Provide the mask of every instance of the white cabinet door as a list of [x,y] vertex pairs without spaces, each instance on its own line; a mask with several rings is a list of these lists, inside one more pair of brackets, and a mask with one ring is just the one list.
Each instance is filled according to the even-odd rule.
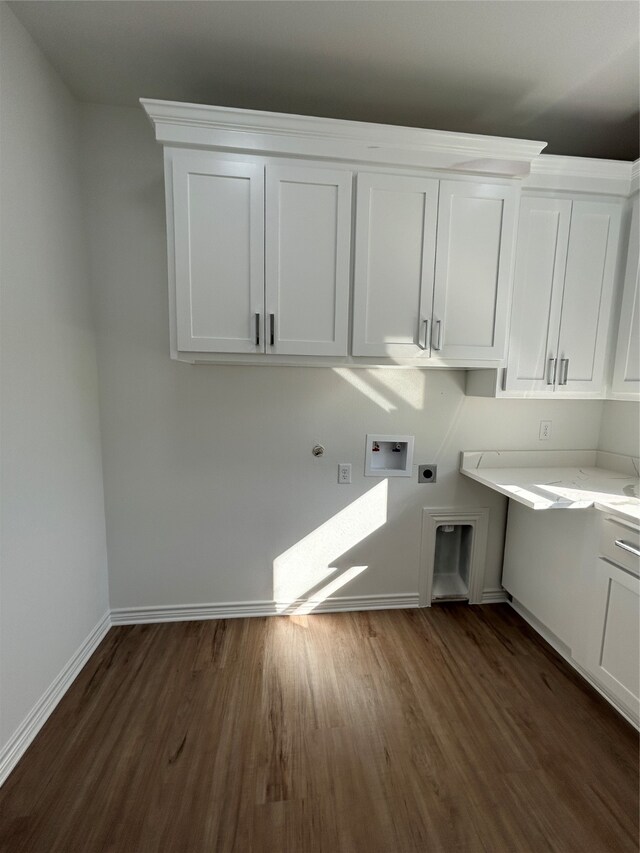
[[640,394],[640,280],[639,253],[640,231],[639,200],[637,192],[633,203],[626,269],[618,329],[618,333],[612,387],[612,391],[617,395],[632,395],[636,400]]
[[438,181],[415,177],[362,173],[358,175],[355,244],[353,352],[357,356],[380,356],[406,358],[429,356],[429,330],[433,292],[438,188]]
[[595,562],[595,575],[592,579],[592,607],[588,617],[591,625],[584,664],[585,668],[605,689],[637,718],[640,712],[640,579],[606,560],[599,557]]
[[622,207],[617,202],[590,202],[529,197],[522,200],[521,206],[507,368],[503,391],[529,394],[584,393],[587,397],[599,394],[603,388],[608,334],[618,255]]
[[503,358],[505,349],[511,271],[517,212],[518,189],[514,187],[461,181],[441,181],[440,186],[433,314],[432,348],[441,358],[463,359],[468,361]]
[[265,267],[266,289],[265,312],[267,319],[266,340],[267,352],[300,355],[347,355],[351,229],[351,199],[352,173],[308,166],[266,166],[266,254]]
[[559,392],[568,391],[600,392],[603,386],[608,332],[618,254],[622,208],[618,203],[573,201],[571,223],[562,305],[558,351],[557,388]]
[[571,201],[531,197],[522,199],[520,209],[509,349],[505,387],[509,391],[544,392],[553,391],[557,364],[557,350],[563,287],[565,274],[571,214]]
[[264,350],[261,323],[264,301],[264,175],[262,166],[249,163],[238,163],[218,158],[212,153],[196,151],[174,151],[172,157],[172,177],[177,343],[178,351],[252,353]]
[[577,611],[577,592],[582,576],[584,561],[588,554],[591,558],[596,549],[596,510],[554,510],[538,511],[530,509],[514,501],[510,501],[504,553],[502,586],[569,650],[573,648],[579,623]]

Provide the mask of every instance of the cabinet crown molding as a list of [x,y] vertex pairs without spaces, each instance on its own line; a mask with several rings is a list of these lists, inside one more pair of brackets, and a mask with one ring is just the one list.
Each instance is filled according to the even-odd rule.
[[488,136],[333,119],[147,99],[139,100],[154,126],[157,141],[168,146],[208,148],[258,155],[275,155],[330,159],[334,161],[356,161],[380,165],[414,167],[507,178],[524,178],[529,174],[532,162],[546,146],[546,142]]
[[631,164],[631,194],[638,192],[640,188],[640,158]]
[[571,192],[599,193],[627,196],[631,193],[634,176],[637,184],[638,161],[633,162],[568,156],[548,155],[541,155],[532,161],[530,174],[523,183],[523,189],[541,189],[564,190]]

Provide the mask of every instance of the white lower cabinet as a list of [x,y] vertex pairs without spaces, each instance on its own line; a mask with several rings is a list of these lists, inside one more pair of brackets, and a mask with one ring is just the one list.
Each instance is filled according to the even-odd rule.
[[583,617],[579,625],[573,657],[576,661],[610,697],[636,721],[640,718],[640,531],[638,526],[614,516],[604,516],[601,512],[598,525],[600,534],[597,550],[598,555],[585,562],[582,577],[583,595],[582,599]]
[[638,577],[606,559],[598,558],[593,562],[588,601],[588,611],[585,615],[589,625],[584,657],[578,661],[591,676],[622,706],[637,720],[640,714],[640,581]]
[[595,542],[593,531],[595,510],[532,510],[514,501],[510,501],[505,545],[502,584],[518,605],[522,607],[562,645],[566,654],[574,648],[579,604],[579,591],[585,554],[593,553]]
[[502,584],[513,599],[513,605],[551,644],[593,681],[616,706],[637,722],[640,714],[640,533],[634,524],[594,509],[554,509],[537,512],[511,500],[509,507]]

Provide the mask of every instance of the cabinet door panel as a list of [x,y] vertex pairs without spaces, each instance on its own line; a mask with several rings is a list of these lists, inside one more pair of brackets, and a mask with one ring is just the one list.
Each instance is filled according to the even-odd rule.
[[637,400],[640,391],[640,278],[639,255],[640,231],[639,200],[636,193],[633,205],[623,294],[619,322],[612,390],[617,394],[633,394]]
[[433,318],[440,323],[440,357],[469,360],[498,359],[504,355],[514,234],[516,221],[516,201],[518,190],[512,187],[457,181],[442,181],[440,187]]
[[256,345],[255,315],[263,312],[264,301],[263,280],[263,171],[260,166],[221,160],[205,152],[174,152],[172,165],[175,253],[177,344],[179,350],[197,352],[255,352],[262,348]]
[[266,239],[266,314],[274,314],[274,344],[267,343],[267,351],[282,354],[347,355],[351,227],[351,195],[352,173],[311,167],[267,166]]
[[565,272],[572,201],[537,198],[523,198],[521,203],[509,345],[507,373],[505,390],[552,391],[554,369],[557,365],[557,352],[563,284]]
[[558,639],[570,649],[574,646],[578,621],[576,591],[580,582],[584,555],[589,553],[589,548],[595,549],[595,510],[558,510],[536,511],[510,500],[505,545],[502,580],[503,587]]
[[431,316],[433,285],[438,188],[437,180],[398,176],[361,173],[358,177],[355,252],[353,354],[398,357],[428,356],[428,322]]
[[559,343],[559,359],[569,359],[566,384],[562,376],[558,376],[558,391],[600,391],[603,384],[607,340],[618,250],[621,215],[621,205],[613,203],[574,201],[573,205],[562,306]]
[[600,558],[596,562],[592,594],[593,609],[589,644],[587,650],[586,669],[637,718],[640,710],[640,580],[606,560]]

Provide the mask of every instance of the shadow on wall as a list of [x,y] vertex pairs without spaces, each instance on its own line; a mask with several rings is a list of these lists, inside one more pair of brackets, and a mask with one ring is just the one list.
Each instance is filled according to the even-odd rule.
[[278,613],[285,614],[304,614],[312,612],[317,606],[368,568],[360,564],[343,569],[331,565],[387,522],[388,496],[388,480],[385,479],[314,530],[275,559],[273,565],[273,595]]

